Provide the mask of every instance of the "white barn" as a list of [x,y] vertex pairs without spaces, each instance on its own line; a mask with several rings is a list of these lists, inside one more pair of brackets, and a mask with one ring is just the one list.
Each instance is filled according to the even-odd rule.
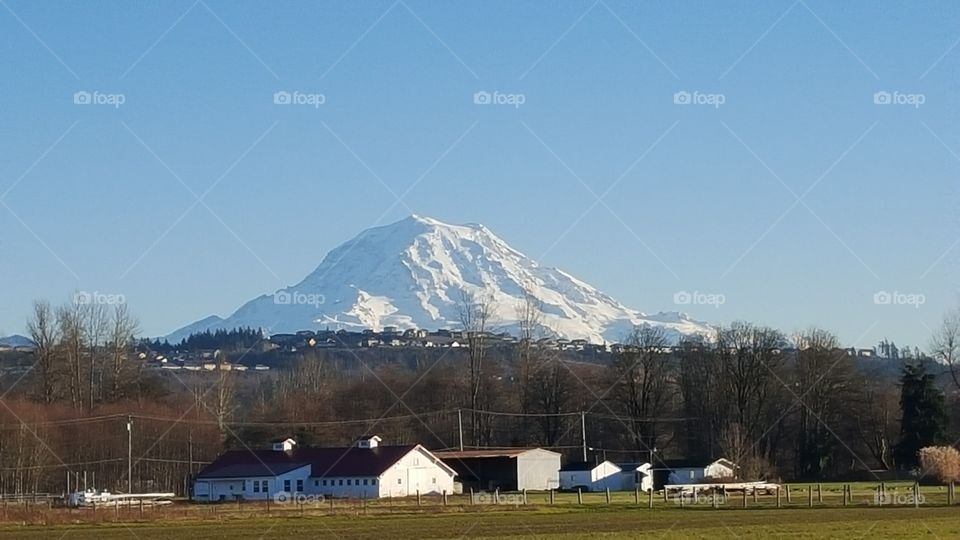
[[624,480],[622,476],[622,469],[614,463],[605,460],[599,463],[583,462],[576,462],[565,465],[559,471],[560,488],[564,490],[603,491],[607,489],[618,491],[623,489]]
[[455,470],[464,489],[471,488],[478,489],[482,491],[498,489],[502,491],[539,490],[550,490],[559,488],[558,472],[561,465],[561,454],[541,448],[508,448],[506,449],[493,449],[437,452],[437,456],[447,465]]
[[453,492],[456,472],[420,445],[381,446],[379,436],[360,438],[352,447],[330,448],[300,448],[292,438],[275,442],[270,450],[229,450],[197,474],[194,484],[193,500],[203,502],[234,500],[280,500],[304,496],[369,498],[400,497],[422,494]]

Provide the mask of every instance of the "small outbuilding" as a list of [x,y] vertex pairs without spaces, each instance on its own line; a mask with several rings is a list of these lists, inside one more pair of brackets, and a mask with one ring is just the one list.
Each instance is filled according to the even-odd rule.
[[737,477],[738,466],[730,460],[723,458],[711,460],[707,459],[699,460],[667,460],[655,467],[659,478],[664,477],[666,484],[694,484],[712,480],[733,479]]
[[608,489],[615,491],[623,489],[622,469],[614,463],[605,460],[599,463],[587,462],[578,462],[568,463],[559,470],[560,488],[564,490],[603,491]]
[[537,490],[557,489],[559,485],[559,472],[561,465],[561,454],[540,448],[511,448],[503,449],[452,451],[435,452],[436,456],[455,471],[464,489],[471,488],[482,491],[490,491],[498,489],[502,491]]

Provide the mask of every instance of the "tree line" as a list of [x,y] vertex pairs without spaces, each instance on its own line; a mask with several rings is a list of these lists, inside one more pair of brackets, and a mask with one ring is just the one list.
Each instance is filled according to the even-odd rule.
[[[345,445],[363,433],[378,432],[387,444],[420,443],[430,448],[544,446],[564,452],[570,460],[581,460],[584,444],[590,460],[628,461],[726,457],[738,463],[744,478],[791,479],[850,478],[870,471],[918,468],[921,448],[949,444],[956,439],[960,388],[960,316],[951,312],[931,339],[927,358],[873,359],[848,355],[834,334],[816,327],[790,337],[775,329],[740,321],[716,330],[713,336],[690,337],[674,344],[659,327],[636,327],[608,362],[588,363],[536,345],[551,330],[542,323],[542,309],[533,298],[518,303],[518,343],[508,349],[485,340],[486,332],[497,326],[489,300],[465,295],[459,301],[468,348],[406,351],[305,349],[285,368],[263,373],[218,370],[202,373],[147,369],[137,353],[137,322],[125,305],[95,306],[73,302],[56,307],[37,301],[27,327],[38,348],[25,359],[31,370],[4,374],[0,406],[0,491],[63,491],[67,474],[95,474],[97,487],[113,489],[126,487],[127,416],[133,417],[131,435],[135,489],[170,489],[182,493],[192,474],[226,448],[262,448],[273,438],[293,436],[305,445]],[[255,344],[241,338],[217,357],[221,364],[241,362]]]

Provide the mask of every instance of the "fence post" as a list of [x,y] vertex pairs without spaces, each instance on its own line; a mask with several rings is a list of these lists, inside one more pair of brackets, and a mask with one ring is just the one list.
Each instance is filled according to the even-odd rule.
[[683,492],[681,491],[679,495],[679,504],[681,508],[684,508],[685,506],[685,497]]
[[577,501],[578,505],[581,505],[583,503],[582,498],[582,492],[581,488],[578,487],[577,490]]
[[635,489],[635,504],[639,505],[640,501],[639,499],[640,495],[640,489],[639,484]]
[[914,487],[914,506],[915,508],[919,508],[920,498],[920,493],[919,482],[915,480]]
[[781,508],[781,487],[778,485],[776,489],[776,504],[777,508]]
[[747,508],[747,491],[745,487],[742,492],[742,506],[743,508]]
[[844,507],[848,506],[848,484],[844,484],[842,487],[843,501],[843,505]]
[[718,508],[717,493],[717,491],[714,487],[711,492],[712,506],[714,509]]
[[[654,491],[652,488],[648,493],[648,508],[651,509],[653,508],[653,497]],[[666,490],[665,486],[663,490]]]
[[445,490],[443,490],[442,495],[442,502],[443,506],[447,506],[447,491]]
[[418,507],[422,505],[421,498],[421,494],[419,488],[416,492],[417,500],[417,505]]
[[527,500],[528,502],[527,495],[527,490],[525,487],[522,491],[522,497],[523,505],[527,505]]
[[812,507],[813,505],[813,497],[812,486],[808,484],[808,507]]
[[551,489],[549,492],[549,502],[552,506],[555,502],[555,490]]
[[470,505],[476,504],[475,503],[474,491],[472,487],[470,489]]
[[606,487],[605,492],[605,494],[606,504],[610,505],[610,491],[609,487]]
[[819,482],[817,485],[817,489],[818,503],[822,503],[823,502],[822,493],[822,486]]
[[785,491],[786,495],[787,503],[790,504],[792,503],[792,499],[791,488],[789,484],[785,484]]
[[756,504],[758,503],[758,491],[755,486],[752,491],[753,502]]

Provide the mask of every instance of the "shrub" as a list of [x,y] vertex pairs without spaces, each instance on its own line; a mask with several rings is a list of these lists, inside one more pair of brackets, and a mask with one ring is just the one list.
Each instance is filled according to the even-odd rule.
[[929,476],[935,478],[941,483],[960,482],[960,452],[954,448],[949,446],[941,446],[937,447],[926,447],[919,450],[919,458],[924,476]]

